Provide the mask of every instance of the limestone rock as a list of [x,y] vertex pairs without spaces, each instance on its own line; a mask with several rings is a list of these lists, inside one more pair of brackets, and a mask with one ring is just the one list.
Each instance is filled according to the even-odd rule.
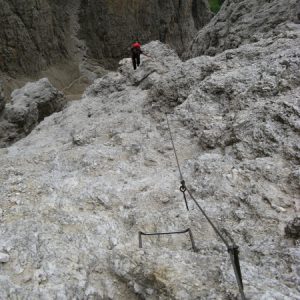
[[299,146],[297,142],[299,113],[299,106],[298,87],[300,83],[299,36],[300,31],[296,25],[287,25],[287,31],[279,38],[268,38],[252,44],[242,46],[235,50],[228,50],[214,58],[204,56],[191,59],[173,68],[152,87],[149,92],[149,100],[151,107],[155,107],[154,116],[157,110],[171,111],[177,106],[184,102],[183,106],[179,111],[180,118],[190,129],[193,134],[199,137],[199,145],[205,149],[215,149],[219,147],[233,150],[238,158],[251,158],[272,155],[279,152],[289,159],[299,160]]
[[[63,110],[46,118],[35,127],[30,135],[0,152],[0,190],[1,198],[0,247],[10,254],[9,264],[3,265],[0,281],[0,298],[101,299],[127,300],[148,299],[238,299],[239,295],[235,277],[226,248],[193,202],[188,198],[189,212],[179,189],[180,180],[164,112],[168,112],[178,157],[187,186],[216,226],[233,237],[240,250],[240,261],[246,296],[250,299],[285,299],[298,300],[300,291],[300,252],[298,242],[288,238],[284,232],[287,222],[299,214],[299,85],[300,29],[298,24],[287,23],[281,35],[272,35],[212,57],[202,56],[183,62],[166,46],[155,41],[144,47],[153,59],[142,57],[141,67],[134,72],[129,57],[121,62],[118,71],[109,73],[89,87],[81,100],[71,103]],[[172,232],[189,228],[193,231],[197,251],[193,252],[188,235],[147,236],[143,241],[143,248],[139,249],[138,232]]]
[[3,131],[1,133],[0,139],[2,143],[15,141],[18,138],[27,134],[42,120],[53,113],[61,110],[65,104],[65,100],[63,94],[53,87],[50,83],[47,78],[45,78],[33,83],[28,83],[22,88],[14,91],[11,96],[12,98],[10,102],[6,104],[4,111],[0,120],[1,127]]
[[81,24],[81,37],[85,38],[89,50],[89,54],[102,60],[104,65],[109,64],[110,59],[118,58],[128,55],[128,48],[132,39],[138,36],[143,43],[153,40],[159,40],[170,45],[180,53],[182,53],[197,31],[205,25],[210,19],[212,15],[209,11],[207,1],[205,0],[197,0],[175,1],[169,0],[161,1],[155,0],[150,2],[145,0],[136,1],[120,0],[109,1],[103,0],[94,0],[90,1],[85,1],[81,8],[80,16]]
[[141,55],[141,67],[134,71],[131,63],[131,59],[127,58],[120,61],[119,66],[118,73],[112,72],[98,79],[86,90],[85,95],[89,96],[104,95],[102,94],[108,95],[114,92],[125,90],[127,85],[132,86],[138,86],[146,90],[159,83],[162,74],[167,73],[172,68],[178,64],[181,64],[181,61],[177,54],[168,46],[157,41],[153,41],[143,47],[143,50],[147,56]]
[[191,40],[195,33],[207,23],[211,17],[206,0],[193,0],[179,1],[166,0],[162,2],[157,0],[153,1],[139,0],[141,1],[115,0],[111,1],[103,0],[84,1],[76,0],[69,0],[61,2],[45,0],[37,2],[33,0],[24,1],[0,0],[0,71],[15,77],[23,74],[32,75],[54,64],[62,63],[66,59],[80,63],[82,58],[87,56],[101,61],[101,65],[112,68],[120,58],[128,55],[128,49],[133,38],[139,36],[143,43],[158,39],[171,45],[178,51],[182,52]]
[[[137,1],[125,0],[95,0],[89,1],[74,0],[58,1],[42,0],[38,2],[31,0],[0,0],[0,77],[3,81],[6,101],[13,90],[22,87],[27,81],[33,81],[46,76],[54,86],[64,92],[68,98],[72,100],[79,99],[85,88],[97,78],[101,77],[107,73],[106,69],[113,70],[117,68],[119,60],[129,55],[132,39],[138,36],[143,44],[152,40],[159,40],[168,43],[180,53],[182,53],[198,30],[206,24],[212,16],[208,8],[207,0],[192,0],[180,1],[166,0],[162,2],[157,0],[151,1],[141,0]],[[149,77],[150,81],[156,78],[155,74]]]
[[[242,44],[255,43],[261,39],[282,34],[285,24],[290,21],[296,22],[299,12],[299,0],[281,0],[263,1],[257,0],[253,1],[243,0],[226,0],[223,4],[220,11],[203,30],[198,33],[191,43],[189,50],[185,53],[185,57],[195,57],[201,55],[214,55],[228,49],[236,48]],[[298,6],[295,5],[298,1]]]
[[56,111],[61,110],[64,104],[63,99],[63,94],[54,88],[46,77],[36,82],[32,83],[28,83],[22,88],[14,91],[11,96],[12,97],[10,103],[8,103],[5,109],[5,118],[11,122],[20,124],[22,126],[30,127],[32,124],[27,125],[26,123],[31,122],[31,118],[35,120],[35,122],[40,121],[46,117],[46,116],[50,115]]
[[[171,299],[179,300],[184,299],[190,300],[197,299],[201,290],[201,296],[207,299],[216,299],[223,296],[214,286],[214,282],[218,276],[218,268],[214,269],[209,268],[199,273],[198,270],[203,262],[211,263],[205,255],[198,254],[191,252],[178,249],[175,251],[166,251],[164,248],[160,249],[130,249],[130,245],[124,249],[118,247],[114,250],[111,259],[112,269],[115,273],[126,281],[129,287],[144,299],[155,299],[159,298],[164,300]],[[194,289],[190,289],[189,285],[193,283]],[[190,263],[192,260],[194,263]]]
[[75,38],[72,29],[73,16],[77,11],[75,1],[79,6],[79,1],[70,0],[59,4],[55,2],[45,0],[37,2],[33,0],[26,1],[20,0],[15,1],[7,0],[1,0],[0,3],[0,63],[0,70],[15,77],[21,74],[32,74],[45,68],[51,64],[57,63],[75,51],[76,46],[73,40]]
[[[186,211],[182,193],[178,190],[179,180],[166,122],[162,109],[173,113],[169,117],[183,174],[193,193],[218,227],[227,229],[240,247],[240,257],[246,296],[255,300],[276,298],[296,300],[299,293],[299,249],[293,244],[288,243],[283,231],[286,222],[299,208],[297,139],[298,135],[298,47],[300,39],[298,28],[292,26],[284,37],[228,51],[214,58],[202,57],[183,62],[167,47],[155,41],[144,47],[152,59],[143,57],[141,66],[135,73],[129,59],[122,60],[118,72],[109,73],[88,88],[82,100],[72,103],[62,111],[45,119],[28,136],[1,152],[0,189],[2,197],[1,247],[9,250],[11,263],[4,269],[0,282],[0,299],[16,295],[24,297],[96,298],[117,299],[195,299],[238,298],[238,290],[227,250],[189,198],[190,212]],[[143,242],[143,250],[138,248],[138,231],[149,232],[186,230],[192,228],[198,253],[193,253],[188,236],[147,237]],[[171,92],[180,94],[179,101],[169,101]],[[16,272],[20,273],[18,285],[10,278]],[[144,84],[155,73],[155,78]]]
[[0,252],[0,263],[5,263],[9,261],[9,255],[5,253]]

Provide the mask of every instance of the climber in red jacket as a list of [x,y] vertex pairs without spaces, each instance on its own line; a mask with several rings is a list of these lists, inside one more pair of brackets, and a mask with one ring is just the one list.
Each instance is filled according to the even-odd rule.
[[136,70],[137,66],[141,65],[140,64],[140,54],[144,53],[143,52],[141,49],[141,45],[139,41],[137,40],[136,40],[132,43],[131,47],[132,61],[134,70]]

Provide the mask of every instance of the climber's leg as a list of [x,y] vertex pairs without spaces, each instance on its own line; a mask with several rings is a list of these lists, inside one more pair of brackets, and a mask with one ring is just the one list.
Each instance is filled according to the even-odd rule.
[[136,70],[137,66],[136,59],[135,55],[132,55],[132,61],[134,70]]
[[140,64],[140,54],[137,54],[137,66],[141,65]]

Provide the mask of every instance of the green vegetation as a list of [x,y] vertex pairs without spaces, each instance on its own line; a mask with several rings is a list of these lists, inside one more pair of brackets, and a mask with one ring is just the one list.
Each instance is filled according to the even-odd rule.
[[209,0],[210,10],[214,13],[216,14],[220,9],[221,6],[223,2],[222,0]]

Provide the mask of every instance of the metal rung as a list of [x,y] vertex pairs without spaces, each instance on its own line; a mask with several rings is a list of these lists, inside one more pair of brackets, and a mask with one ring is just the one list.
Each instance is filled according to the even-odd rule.
[[167,235],[180,234],[189,233],[189,235],[192,247],[194,252],[198,252],[197,251],[194,240],[192,233],[192,232],[189,227],[188,229],[181,231],[172,232],[168,232],[150,233],[146,233],[139,231],[138,236],[139,234],[139,248],[142,248],[142,237],[143,235],[148,236],[153,236],[157,235],[158,236],[163,235]]

